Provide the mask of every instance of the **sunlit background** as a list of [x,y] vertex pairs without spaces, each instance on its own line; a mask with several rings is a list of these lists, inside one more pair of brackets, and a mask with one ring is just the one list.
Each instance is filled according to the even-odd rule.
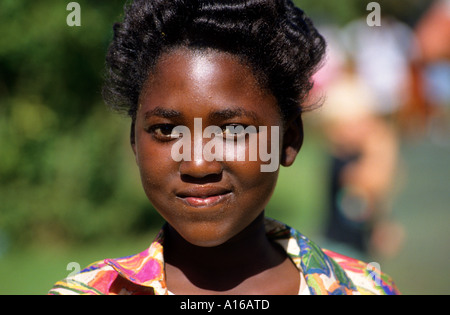
[[[293,167],[281,170],[280,181],[266,214],[291,225],[324,247],[370,262],[377,262],[381,269],[393,277],[403,294],[450,294],[450,237],[449,138],[450,76],[450,1],[412,0],[377,1],[381,9],[381,26],[368,26],[378,20],[366,6],[371,1],[353,0],[297,0],[297,4],[309,14],[330,42],[327,64],[318,75],[315,93],[323,107],[304,116],[306,140],[302,151]],[[101,259],[130,255],[145,250],[163,223],[144,195],[129,143],[129,120],[109,111],[102,102],[101,91],[105,52],[112,35],[112,24],[122,17],[123,0],[77,1],[81,8],[81,26],[69,27],[66,22],[68,1],[54,0],[29,1],[1,0],[0,5],[0,294],[46,294],[53,284],[73,271],[71,262],[84,266]],[[367,247],[362,249],[328,236],[327,229],[330,219],[329,187],[332,170],[329,162],[334,153],[347,151],[343,146],[355,141],[356,151],[366,158],[364,175],[355,170],[345,178],[358,178],[379,195],[375,199],[379,207],[366,207],[371,199],[363,193],[339,195],[339,203],[350,209],[339,214],[353,219],[360,228],[368,217],[376,217],[381,224],[365,235]],[[367,121],[377,127],[367,129],[360,121]],[[377,177],[384,184],[374,185]]]

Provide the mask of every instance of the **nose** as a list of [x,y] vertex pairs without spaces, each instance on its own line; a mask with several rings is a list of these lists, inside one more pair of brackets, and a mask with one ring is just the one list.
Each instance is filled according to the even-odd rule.
[[181,176],[185,179],[193,179],[198,180],[210,178],[209,179],[215,181],[221,176],[223,170],[222,163],[218,161],[212,160],[214,161],[208,161],[202,158],[203,159],[199,159],[188,161],[181,161],[180,164],[179,169]]
[[[211,149],[214,147],[214,153],[222,143],[219,138],[212,137],[214,139],[204,138],[203,135],[202,120],[198,118],[194,118],[194,134],[191,138],[191,156],[189,160],[181,160],[179,167],[179,170],[182,178],[197,181],[195,182],[213,179],[215,181],[220,178],[223,170],[223,166],[222,162],[217,160],[217,158],[222,159],[220,155],[221,150],[217,151],[217,157],[212,155]],[[221,132],[220,128],[217,132]]]

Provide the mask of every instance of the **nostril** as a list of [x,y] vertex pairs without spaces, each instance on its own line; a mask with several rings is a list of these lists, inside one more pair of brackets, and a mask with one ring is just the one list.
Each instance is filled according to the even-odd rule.
[[215,182],[220,177],[223,170],[223,164],[219,161],[211,161],[211,162],[204,160],[196,160],[192,161],[181,161],[179,165],[179,174],[185,178],[187,178],[189,182],[203,181],[207,182],[211,181]]
[[184,174],[181,175],[181,179],[183,182],[202,185],[209,183],[220,182],[222,179],[222,173],[218,173],[220,174],[211,174],[201,177],[195,177],[190,175]]

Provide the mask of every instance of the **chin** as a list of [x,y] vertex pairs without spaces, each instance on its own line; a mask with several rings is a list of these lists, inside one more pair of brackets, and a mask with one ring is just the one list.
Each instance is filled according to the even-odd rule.
[[184,239],[193,245],[200,247],[206,247],[210,248],[219,246],[227,242],[231,237],[225,237],[215,236],[217,237],[203,236],[198,235],[190,237]]
[[196,246],[203,247],[208,247],[210,248],[219,246],[225,243],[231,239],[235,234],[226,233],[220,233],[220,228],[209,227],[205,229],[198,227],[193,230],[189,231],[185,231],[185,233],[181,234],[184,239],[191,244]]
[[217,247],[225,243],[226,241],[209,240],[195,240],[191,241],[187,241],[190,243],[195,246],[200,247],[210,248]]

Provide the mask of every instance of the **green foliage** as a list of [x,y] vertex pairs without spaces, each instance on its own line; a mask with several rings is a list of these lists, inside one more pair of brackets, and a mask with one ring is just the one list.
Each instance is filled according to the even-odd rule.
[[7,238],[18,244],[46,241],[90,240],[101,237],[136,233],[154,224],[159,226],[160,220],[147,201],[143,192],[128,141],[129,121],[108,111],[101,99],[102,74],[106,49],[112,35],[112,24],[119,19],[124,1],[79,1],[82,9],[82,27],[69,27],[66,23],[66,6],[68,2],[51,0],[38,1],[2,1],[0,5],[0,134],[0,237]]

